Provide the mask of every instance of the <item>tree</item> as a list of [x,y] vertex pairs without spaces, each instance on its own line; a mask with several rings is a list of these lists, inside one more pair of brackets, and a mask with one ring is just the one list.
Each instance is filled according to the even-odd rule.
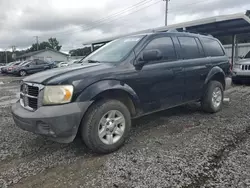
[[[60,45],[59,44],[59,43],[56,38],[52,38],[48,39],[48,41],[44,41],[38,44],[38,50],[42,50],[48,48],[53,49],[58,51],[60,50],[62,46]],[[37,44],[32,44],[32,46],[25,51],[27,52],[32,52],[37,51]]]
[[59,45],[59,43],[56,38],[49,38],[48,41],[52,49],[59,51],[60,50],[62,46]]
[[81,48],[70,50],[69,53],[71,56],[86,56],[91,53],[91,48],[89,47],[83,47],[85,48]]

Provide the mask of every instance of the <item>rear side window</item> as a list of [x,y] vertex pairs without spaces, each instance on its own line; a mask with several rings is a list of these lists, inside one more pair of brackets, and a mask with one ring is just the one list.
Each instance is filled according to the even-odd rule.
[[161,61],[163,60],[168,61],[176,60],[176,54],[173,43],[172,39],[169,37],[163,37],[154,39],[151,42],[150,41],[144,50],[152,50],[156,49],[160,51],[161,51],[163,57]]
[[196,42],[194,38],[192,37],[178,37],[178,39],[180,43],[182,50],[182,57],[185,59],[189,59],[200,58],[201,56],[200,51]]
[[223,56],[225,55],[224,51],[218,41],[214,40],[215,39],[204,38],[202,39],[204,46],[207,56],[215,57],[219,56]]

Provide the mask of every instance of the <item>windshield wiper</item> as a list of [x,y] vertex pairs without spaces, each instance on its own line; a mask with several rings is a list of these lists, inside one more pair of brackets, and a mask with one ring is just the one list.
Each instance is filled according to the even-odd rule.
[[100,63],[100,61],[94,60],[88,60],[88,63]]

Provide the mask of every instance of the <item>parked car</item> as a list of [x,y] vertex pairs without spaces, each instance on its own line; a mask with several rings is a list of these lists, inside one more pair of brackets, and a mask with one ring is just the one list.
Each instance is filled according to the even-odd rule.
[[225,54],[225,50],[218,40],[210,36],[205,36],[196,34],[176,32],[135,35],[118,39],[103,46],[84,59],[87,63],[77,66],[72,66],[51,70],[27,77],[22,81],[20,101],[13,105],[12,110],[14,121],[22,129],[45,136],[57,142],[68,143],[73,141],[78,132],[87,146],[97,153],[108,153],[116,150],[122,146],[129,133],[131,125],[131,119],[146,115],[154,112],[167,109],[194,101],[200,101],[203,110],[210,113],[215,113],[221,110],[226,83],[225,79],[230,73],[230,66],[229,59]]
[[56,66],[59,67],[65,67],[69,65],[67,62],[61,62]]
[[11,73],[16,75],[23,76],[27,76],[25,75],[35,73],[50,69],[54,68],[54,66],[53,64],[42,60],[36,59],[35,60],[31,60],[24,63],[19,66],[17,66],[13,68]]
[[5,73],[6,74],[11,73],[11,72],[14,66],[15,67],[19,65],[20,63],[21,65],[21,61],[14,61],[16,62],[11,62],[9,63],[5,66],[1,68],[1,73]]
[[76,58],[75,60],[71,60],[67,62],[60,62],[58,65],[58,67],[64,67],[68,66],[73,65],[76,63],[77,63],[82,59],[77,60]]
[[243,81],[247,81],[248,80],[249,82],[250,78],[250,50],[244,57],[237,62],[235,64],[233,67],[233,71],[232,80],[234,84],[239,84]]

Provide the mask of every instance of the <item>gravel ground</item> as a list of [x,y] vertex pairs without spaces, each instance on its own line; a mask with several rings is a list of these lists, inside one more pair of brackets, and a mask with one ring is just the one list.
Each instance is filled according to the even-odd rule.
[[10,111],[11,104],[15,102],[18,95],[18,78],[0,77],[0,187],[18,187],[22,188],[35,187],[44,187],[48,188],[57,187],[91,187],[115,188],[132,187],[178,187],[182,188],[201,187],[250,187],[250,136],[249,113],[250,90],[248,86],[237,86],[230,89],[225,94],[231,98],[230,104],[225,104],[223,110],[216,114],[208,114],[201,112],[199,104],[191,104],[147,116],[133,121],[133,126],[130,139],[126,142],[125,146],[118,151],[108,155],[94,155],[84,146],[78,137],[72,144],[59,144],[20,129],[14,125]]

